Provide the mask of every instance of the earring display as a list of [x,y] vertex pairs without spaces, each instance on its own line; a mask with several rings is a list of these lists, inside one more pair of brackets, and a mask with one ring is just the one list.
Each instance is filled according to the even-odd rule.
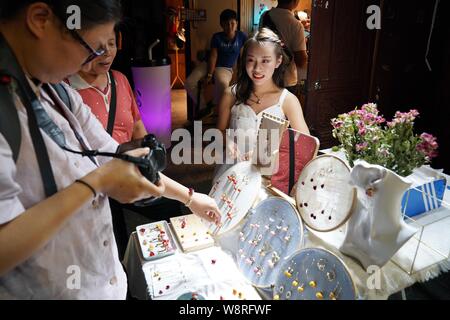
[[300,248],[303,240],[303,224],[296,209],[288,202],[281,198],[269,197],[258,204],[251,212],[239,235],[237,262],[239,268],[245,277],[255,286],[261,288],[266,288],[271,286],[275,282],[275,278],[280,270],[280,266],[285,258]]
[[183,251],[184,252],[189,252],[209,247],[214,245],[214,240],[210,234],[206,226],[202,223],[201,218],[193,214],[170,218],[172,228]]
[[162,221],[139,226],[136,229],[143,257],[146,260],[152,260],[167,256],[175,253],[176,249],[173,238],[168,225],[166,221]]
[[349,219],[356,196],[356,191],[354,187],[350,182],[350,169],[345,162],[335,156],[325,155],[314,159],[307,164],[300,175],[297,185],[296,196],[297,207],[303,220],[307,226],[314,230],[322,232],[331,231],[340,227]]
[[252,165],[248,160],[237,164],[230,168],[217,179],[209,194],[216,202],[222,214],[221,223],[218,227],[214,223],[205,222],[211,235],[215,236],[220,235],[231,230],[237,226],[247,214],[249,210],[253,205],[258,195],[262,181],[259,169]]
[[356,291],[354,283],[345,265],[337,256],[330,252],[322,249],[314,248],[299,250],[287,260],[281,267],[280,271],[278,272],[273,290],[273,296],[274,300],[352,300],[356,299]]

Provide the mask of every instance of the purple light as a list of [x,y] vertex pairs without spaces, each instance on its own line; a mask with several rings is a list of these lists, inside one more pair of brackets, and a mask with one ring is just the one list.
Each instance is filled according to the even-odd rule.
[[172,124],[171,113],[171,109],[170,64],[164,66],[142,67],[133,67],[132,70],[136,94],[136,98],[142,120],[148,133],[153,133],[160,141],[164,143],[166,147],[170,147],[171,143]]

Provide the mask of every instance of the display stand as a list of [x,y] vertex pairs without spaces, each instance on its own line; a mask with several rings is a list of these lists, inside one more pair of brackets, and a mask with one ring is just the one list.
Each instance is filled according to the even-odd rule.
[[179,74],[179,57],[178,53],[179,49],[178,47],[175,47],[175,67],[176,72],[175,77],[171,85],[171,88],[173,88],[175,84],[176,84],[178,80],[182,85],[184,88],[184,83]]

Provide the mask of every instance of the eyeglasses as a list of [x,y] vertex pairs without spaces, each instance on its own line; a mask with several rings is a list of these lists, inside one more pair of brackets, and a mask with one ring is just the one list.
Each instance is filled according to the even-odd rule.
[[78,33],[74,30],[69,30],[72,35],[82,46],[88,50],[90,54],[83,64],[84,65],[90,62],[96,58],[103,55],[106,51],[106,50],[102,48],[96,51],[89,46]]

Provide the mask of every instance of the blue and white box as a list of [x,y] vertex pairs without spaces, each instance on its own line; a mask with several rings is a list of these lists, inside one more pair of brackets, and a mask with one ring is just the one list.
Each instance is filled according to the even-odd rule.
[[413,174],[407,177],[409,179],[413,182],[411,188],[405,192],[402,201],[402,212],[409,217],[413,217],[421,214],[441,207],[447,183],[445,176],[440,172],[427,166],[422,166],[422,167],[414,170]]

